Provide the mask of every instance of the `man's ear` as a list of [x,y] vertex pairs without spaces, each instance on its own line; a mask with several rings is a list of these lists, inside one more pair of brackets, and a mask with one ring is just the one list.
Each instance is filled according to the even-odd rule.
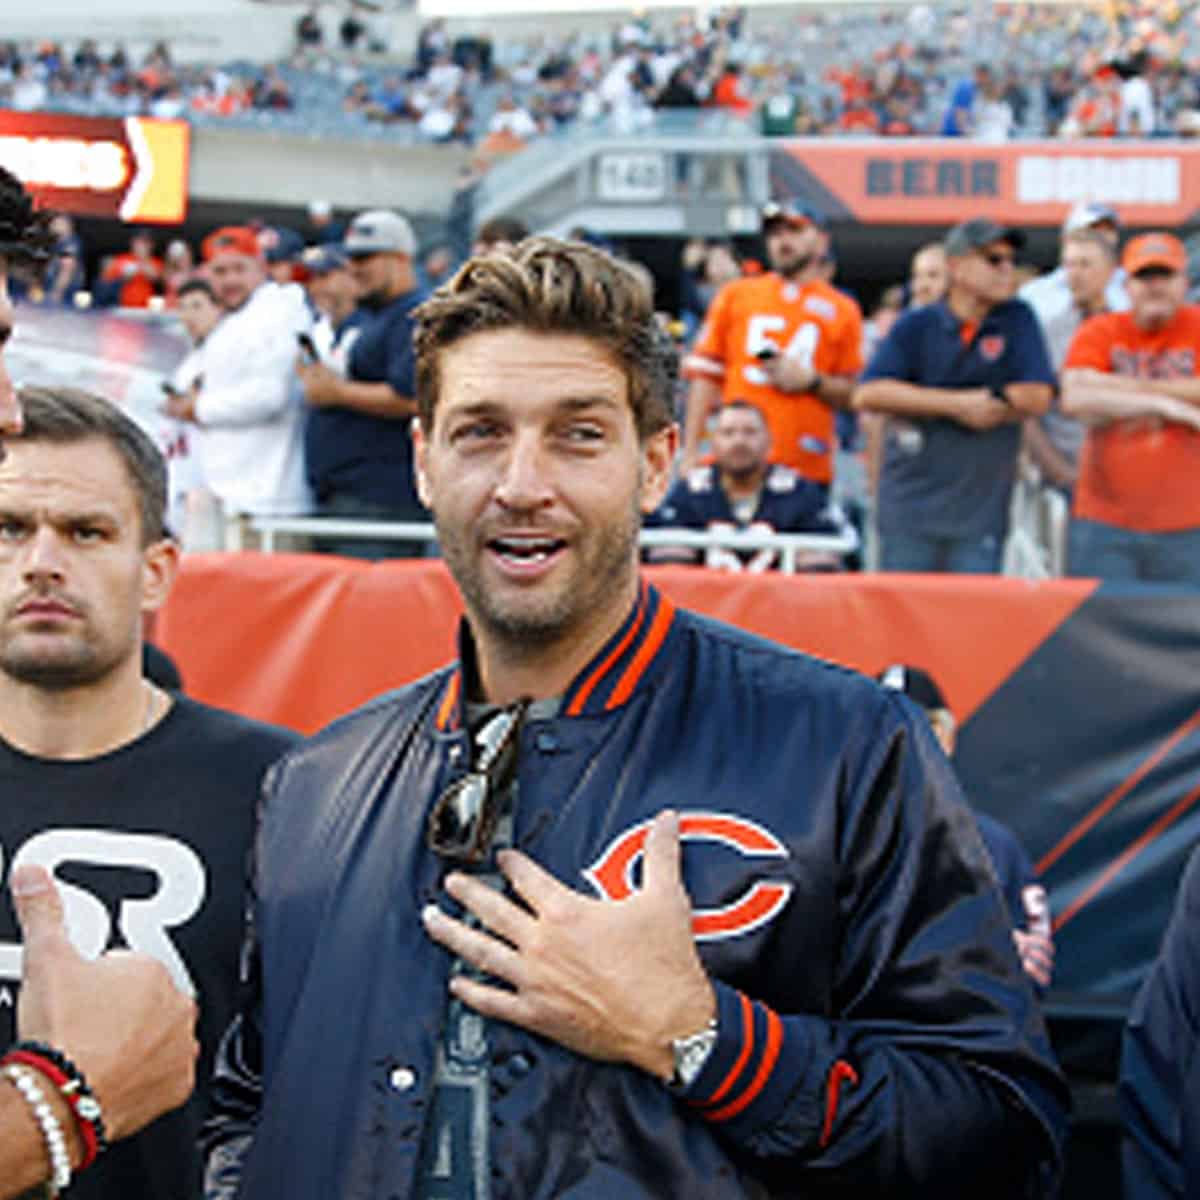
[[641,511],[647,515],[657,509],[664,498],[671,483],[671,472],[679,444],[679,428],[675,422],[647,436],[642,447],[643,465],[640,502]]
[[180,547],[173,538],[164,537],[146,547],[143,552],[142,579],[142,600],[141,605],[143,612],[155,612],[164,605],[171,591],[178,573],[180,561]]
[[413,467],[418,497],[426,508],[433,509],[430,500],[430,490],[427,472],[428,452],[428,440],[419,416],[414,416],[411,421],[410,431],[414,450]]

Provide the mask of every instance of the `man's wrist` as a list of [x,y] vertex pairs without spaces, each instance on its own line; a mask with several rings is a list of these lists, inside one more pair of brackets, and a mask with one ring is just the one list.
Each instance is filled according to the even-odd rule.
[[715,991],[710,980],[705,975],[702,987],[695,989],[694,993],[675,1013],[665,1031],[657,1033],[649,1059],[640,1065],[665,1083],[671,1083],[675,1078],[678,1060],[677,1045],[715,1028],[718,1015],[718,1006]]
[[692,1034],[672,1040],[673,1070],[667,1086],[677,1091],[683,1091],[691,1087],[711,1057],[716,1045],[718,1034],[718,1018],[714,1015],[704,1028]]

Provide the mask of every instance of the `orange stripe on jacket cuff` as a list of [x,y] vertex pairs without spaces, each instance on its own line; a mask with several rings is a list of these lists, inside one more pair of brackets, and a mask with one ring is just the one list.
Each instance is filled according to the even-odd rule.
[[714,1093],[706,1100],[692,1102],[706,1106],[716,1104],[724,1098],[743,1071],[750,1057],[754,1040],[754,1018],[753,1005],[744,994],[738,993],[742,1018],[742,1036],[743,1044],[736,1060]]
[[703,1114],[708,1121],[722,1121],[731,1119],[746,1109],[763,1090],[778,1059],[783,1041],[783,1029],[782,1022],[776,1013],[763,1005],[767,1023],[767,1034],[763,1056],[755,1075],[741,1096],[723,1107]]

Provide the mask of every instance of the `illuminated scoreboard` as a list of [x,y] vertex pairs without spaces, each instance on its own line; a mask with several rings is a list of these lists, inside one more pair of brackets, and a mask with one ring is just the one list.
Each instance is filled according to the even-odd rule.
[[190,129],[186,121],[143,118],[96,118],[59,114],[0,111],[0,164],[20,178],[43,206],[73,214],[117,218],[130,223],[179,224],[187,215],[189,144]]

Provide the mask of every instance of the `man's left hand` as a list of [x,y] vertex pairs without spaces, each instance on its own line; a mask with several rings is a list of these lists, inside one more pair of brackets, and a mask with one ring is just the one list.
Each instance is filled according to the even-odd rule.
[[341,377],[322,363],[310,363],[301,361],[297,363],[296,372],[304,389],[306,401],[311,405],[319,407],[338,403]]
[[510,990],[457,974],[450,982],[451,992],[482,1015],[521,1026],[595,1060],[628,1062],[666,1081],[674,1072],[671,1040],[699,1032],[716,1015],[716,998],[693,941],[691,902],[681,879],[679,817],[669,810],[656,816],[645,842],[642,889],[621,902],[592,899],[565,886],[520,851],[506,850],[496,855],[501,871],[527,908],[513,902],[481,880],[456,872],[447,877],[445,889],[482,923],[483,929],[473,929],[431,905],[422,912],[426,930],[435,941],[483,972],[512,986]]

